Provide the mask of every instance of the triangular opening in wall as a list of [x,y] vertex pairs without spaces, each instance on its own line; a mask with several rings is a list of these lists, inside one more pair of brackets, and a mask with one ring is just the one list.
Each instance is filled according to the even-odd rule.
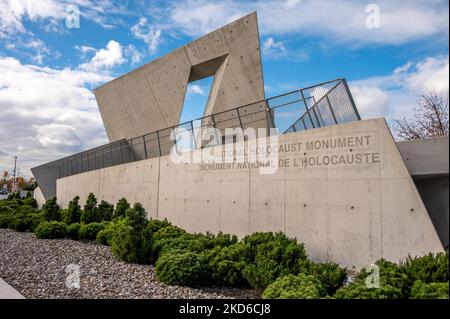
[[213,81],[213,76],[211,76],[192,82],[188,83],[187,89],[180,117],[179,124],[183,123],[201,118],[203,116],[211,89]]
[[[228,55],[224,55],[204,62],[191,67],[190,73],[184,101],[180,115],[179,123],[184,130],[190,131],[183,134],[182,142],[177,140],[177,146],[185,150],[197,148],[201,145],[196,145],[199,137],[200,129],[203,125],[203,121],[198,119],[210,114],[214,106],[222,80]],[[185,134],[192,133],[192,129],[196,138],[188,138]]]
[[201,118],[208,113],[215,101],[222,77],[223,72],[228,55],[227,54],[192,66],[191,69],[184,101],[180,115],[179,123],[183,123]]

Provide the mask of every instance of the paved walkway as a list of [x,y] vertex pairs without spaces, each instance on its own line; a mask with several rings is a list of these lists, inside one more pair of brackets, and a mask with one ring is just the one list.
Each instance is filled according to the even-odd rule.
[[3,279],[0,278],[0,299],[25,299],[25,297],[23,296],[17,291],[12,287],[6,283]]

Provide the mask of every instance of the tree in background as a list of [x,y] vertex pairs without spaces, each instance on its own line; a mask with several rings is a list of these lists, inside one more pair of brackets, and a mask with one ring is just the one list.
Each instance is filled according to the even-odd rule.
[[449,119],[448,98],[448,94],[439,94],[435,92],[429,93],[421,93],[418,105],[415,109],[412,117],[403,116],[401,119],[394,119],[394,134],[398,139],[405,140],[411,140],[443,136],[449,136]]

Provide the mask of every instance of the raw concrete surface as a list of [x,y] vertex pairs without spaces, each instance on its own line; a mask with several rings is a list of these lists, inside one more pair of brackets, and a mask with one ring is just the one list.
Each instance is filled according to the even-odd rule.
[[43,205],[44,205],[46,201],[40,188],[38,187],[34,190],[33,195],[33,197],[36,201],[39,209],[41,209]]
[[402,141],[397,144],[408,169],[413,178],[444,247],[448,247],[449,243],[449,140],[449,136],[407,141]]
[[449,136],[444,137],[439,137],[416,140],[398,142],[397,144],[407,167],[413,177],[427,177],[447,175],[449,174]]
[[[317,261],[334,261],[351,268],[359,268],[382,258],[397,261],[408,256],[443,251],[442,245],[430,218],[384,119],[374,119],[286,134],[279,136],[279,144],[308,144],[338,138],[368,137],[365,145],[349,145],[334,149],[299,149],[279,154],[279,159],[291,165],[278,168],[275,174],[263,175],[256,168],[236,168],[224,170],[205,170],[201,164],[175,164],[169,156],[155,158],[67,177],[57,181],[58,201],[64,207],[76,194],[84,198],[92,191],[98,198],[114,202],[122,196],[132,201],[140,201],[151,217],[164,218],[192,232],[229,232],[242,236],[258,231],[282,231],[304,243],[310,256]],[[295,166],[304,158],[315,160],[333,156],[350,156],[354,154],[367,154],[368,161],[350,164]],[[186,156],[216,150],[216,147],[185,153]]]

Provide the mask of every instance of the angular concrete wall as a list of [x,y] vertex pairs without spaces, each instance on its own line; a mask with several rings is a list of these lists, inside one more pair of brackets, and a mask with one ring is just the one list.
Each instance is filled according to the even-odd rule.
[[216,113],[259,101],[264,100],[264,90],[257,20],[256,13],[252,13],[213,32],[108,83],[94,91],[108,137],[111,142],[124,138],[128,139],[179,124],[185,94],[188,83],[209,76],[215,76],[204,115]]
[[[193,232],[230,232],[241,236],[258,231],[282,231],[304,243],[310,256],[319,261],[336,261],[346,266],[358,268],[382,258],[397,261],[410,255],[420,255],[444,250],[428,214],[389,130],[383,118],[356,122],[283,135],[279,136],[279,145],[283,145],[285,152],[278,153],[282,166],[273,175],[261,175],[258,168],[230,167],[216,169],[200,164],[174,164],[168,156],[136,162],[64,178],[57,181],[58,199],[63,207],[76,195],[81,195],[84,199],[91,190],[99,197],[113,202],[123,196],[132,201],[141,201],[151,217],[167,218],[174,223]],[[346,145],[333,148],[329,141],[345,141]],[[209,152],[211,148],[193,152]]]
[[33,192],[33,197],[36,201],[39,209],[41,209],[43,205],[44,205],[46,201],[44,196],[40,188],[38,186]]
[[402,156],[409,171],[413,178],[444,247],[449,247],[449,137],[443,137],[429,138],[420,140],[402,141],[397,143]]

